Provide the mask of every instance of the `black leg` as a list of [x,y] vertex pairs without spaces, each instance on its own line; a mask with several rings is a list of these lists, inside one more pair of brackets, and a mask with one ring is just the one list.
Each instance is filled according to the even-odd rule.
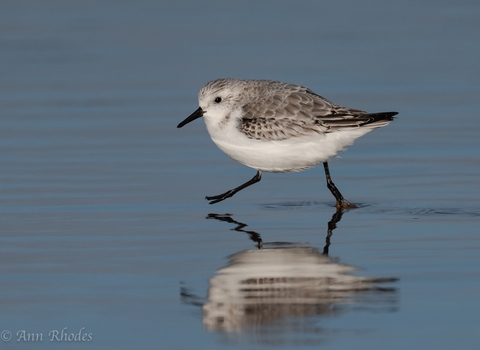
[[215,196],[206,196],[205,198],[210,201],[209,204],[214,204],[224,200],[231,197],[241,190],[247,187],[260,181],[262,172],[258,170],[256,174],[252,179],[241,185],[233,189],[219,195]]
[[356,208],[356,206],[350,203],[346,200],[344,198],[331,179],[328,164],[328,162],[323,162],[326,177],[327,185],[328,188],[336,199],[336,208]]

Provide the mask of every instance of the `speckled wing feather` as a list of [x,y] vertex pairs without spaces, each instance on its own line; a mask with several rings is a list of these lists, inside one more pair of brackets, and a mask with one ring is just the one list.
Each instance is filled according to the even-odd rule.
[[344,128],[356,128],[368,124],[373,128],[385,125],[393,119],[394,112],[369,114],[360,110],[346,108],[334,104],[321,96],[302,86],[276,82],[265,82],[257,87],[257,96],[263,96],[263,99],[255,99],[243,107],[244,114],[239,127],[249,138],[268,141],[279,141],[295,137],[326,133]]

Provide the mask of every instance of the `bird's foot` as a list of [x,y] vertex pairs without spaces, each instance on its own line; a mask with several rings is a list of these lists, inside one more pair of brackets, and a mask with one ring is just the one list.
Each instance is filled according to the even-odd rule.
[[344,199],[340,200],[342,201],[337,201],[336,204],[336,208],[339,209],[352,209],[357,208],[357,206],[351,203]]
[[211,202],[208,203],[210,204],[214,204],[222,201],[233,196],[236,192],[232,190],[230,190],[222,194],[214,196],[206,196],[205,199]]

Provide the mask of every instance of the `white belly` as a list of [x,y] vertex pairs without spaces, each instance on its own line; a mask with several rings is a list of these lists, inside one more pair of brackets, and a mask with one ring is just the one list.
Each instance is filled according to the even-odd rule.
[[[209,131],[211,138],[218,147],[233,159],[247,166],[261,171],[270,172],[290,172],[301,171],[326,161],[340,151],[344,150],[349,145],[353,144],[354,140],[372,130],[369,128],[358,128],[349,130],[332,132],[323,135],[319,134],[312,136],[295,137],[281,141],[263,141],[248,138],[236,128],[225,127],[220,133],[218,129],[213,133]],[[207,130],[209,126],[207,122]]]

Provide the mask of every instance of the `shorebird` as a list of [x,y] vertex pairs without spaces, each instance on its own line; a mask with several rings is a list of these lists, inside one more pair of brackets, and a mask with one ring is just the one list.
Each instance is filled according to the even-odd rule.
[[327,160],[354,143],[354,140],[376,128],[385,126],[392,121],[397,112],[368,113],[361,110],[342,107],[333,103],[304,86],[268,80],[242,80],[227,78],[209,81],[199,92],[199,108],[176,127],[180,128],[194,120],[203,117],[208,131],[215,144],[231,158],[257,171],[254,177],[245,183],[219,195],[205,197],[212,204],[225,200],[245,188],[260,181],[262,172],[298,172],[323,163],[328,188],[335,198],[337,208],[352,208],[356,206],[346,200],[332,181]]

